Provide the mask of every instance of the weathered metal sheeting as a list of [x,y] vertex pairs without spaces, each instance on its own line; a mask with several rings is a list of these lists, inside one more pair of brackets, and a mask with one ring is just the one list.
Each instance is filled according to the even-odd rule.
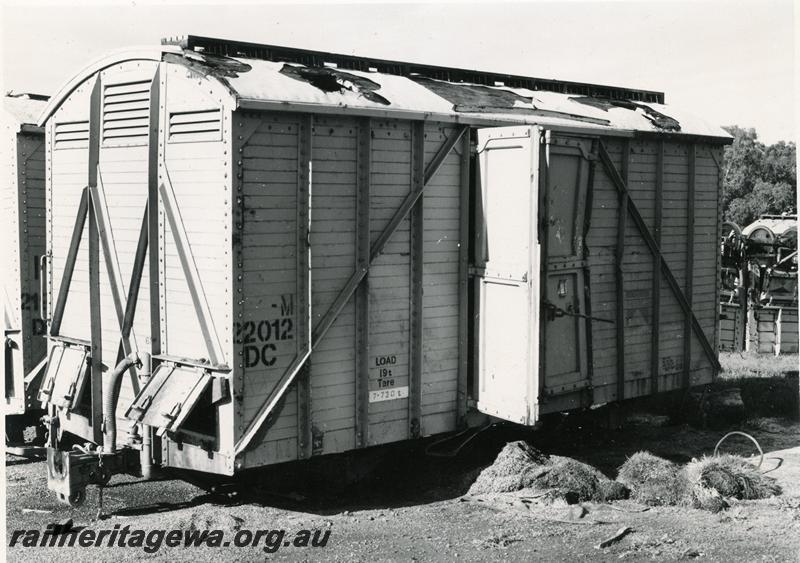
[[37,385],[46,351],[45,328],[40,309],[41,300],[40,291],[39,260],[45,253],[45,164],[44,131],[36,125],[36,120],[46,104],[47,97],[33,94],[16,94],[12,92],[4,96],[2,118],[4,141],[3,160],[7,176],[3,189],[3,227],[7,253],[3,263],[3,289],[5,338],[4,353],[6,357],[4,374],[5,384],[4,414],[23,414],[33,408],[35,393],[25,392]]
[[[565,94],[499,86],[488,86],[358,71],[342,71],[335,69],[312,69],[298,65],[252,59],[235,58],[239,65],[232,74],[220,73],[219,79],[226,83],[244,108],[266,107],[274,103],[307,104],[311,106],[371,110],[398,116],[406,111],[466,122],[484,122],[488,121],[550,125],[568,125],[583,124],[611,130],[671,132],[713,137],[729,137],[726,132],[679,109],[653,103],[635,102],[599,102],[595,99]],[[214,68],[203,56],[192,53],[183,56]]]
[[[223,84],[239,108],[285,110],[289,104],[296,110],[339,113],[346,112],[383,117],[410,118],[425,116],[430,119],[480,124],[495,123],[537,124],[555,126],[586,126],[620,132],[661,132],[728,139],[728,133],[680,108],[649,102],[615,100],[514,87],[451,82],[419,76],[400,76],[376,72],[319,67],[241,57],[225,57],[181,49],[175,46],[163,46],[162,50],[150,49],[145,55],[152,60],[170,60]],[[135,57],[145,57],[140,50],[133,53],[120,52],[88,67],[84,76]],[[80,75],[62,90],[42,117],[42,121],[81,80]]]

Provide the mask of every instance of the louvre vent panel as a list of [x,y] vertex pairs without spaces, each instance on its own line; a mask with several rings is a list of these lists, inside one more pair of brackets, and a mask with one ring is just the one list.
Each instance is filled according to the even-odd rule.
[[87,148],[89,136],[89,123],[87,119],[86,121],[77,121],[56,123],[54,129],[54,147],[57,151],[59,149],[76,148]]
[[178,112],[170,113],[169,122],[169,142],[194,141],[217,141],[221,139],[221,109],[217,109],[186,112]]
[[149,126],[149,112],[150,80],[105,85],[103,95],[103,143],[107,145],[117,145],[146,144],[148,140]]

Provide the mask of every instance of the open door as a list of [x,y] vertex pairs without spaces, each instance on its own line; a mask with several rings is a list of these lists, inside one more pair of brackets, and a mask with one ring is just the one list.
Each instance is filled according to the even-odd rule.
[[203,392],[211,382],[212,376],[207,370],[191,366],[175,365],[165,362],[157,367],[150,379],[137,396],[126,414],[129,419],[157,428],[157,435],[162,437],[165,432],[176,432],[187,418]]
[[478,372],[479,382],[478,411],[520,424],[533,424],[537,417],[539,342],[539,245],[537,232],[538,198],[539,130],[533,127],[505,127],[478,130],[478,188],[476,221],[479,231],[476,258],[478,277],[478,346]]
[[587,227],[586,219],[588,190],[591,179],[590,155],[593,145],[592,139],[558,135],[547,131],[543,145],[546,149],[546,164],[543,168],[543,183],[541,209],[543,246],[542,291],[543,317],[540,327],[542,332],[543,352],[540,363],[542,380],[540,401],[550,403],[543,410],[564,410],[591,404],[591,386],[587,340],[589,310],[587,306],[588,268],[585,239]]

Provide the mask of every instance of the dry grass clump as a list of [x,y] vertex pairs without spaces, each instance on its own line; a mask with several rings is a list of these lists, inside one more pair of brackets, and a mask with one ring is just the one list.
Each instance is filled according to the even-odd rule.
[[757,468],[740,456],[726,454],[721,456],[704,457],[698,460],[693,460],[685,467],[685,473],[689,487],[685,503],[697,508],[701,508],[717,512],[727,506],[726,497],[741,500],[761,499],[780,494],[781,489],[774,479],[759,472]]
[[507,444],[500,453],[493,464],[482,471],[470,489],[469,494],[500,493],[529,489],[533,491],[552,491],[555,498],[562,498],[572,503],[590,500],[611,500],[626,498],[627,491],[622,485],[612,486],[611,481],[593,467],[570,458],[556,456],[548,457],[526,443],[519,441]]
[[617,480],[630,489],[632,498],[644,504],[653,506],[678,504],[680,500],[684,495],[687,484],[686,479],[678,465],[665,459],[656,456],[645,451],[639,451],[632,456],[621,466]]
[[494,463],[482,471],[469,490],[470,494],[495,493],[516,491],[528,487],[535,479],[539,469],[543,468],[548,462],[548,457],[526,443],[521,441],[507,443],[498,455]]
[[553,456],[550,466],[541,475],[537,480],[538,488],[552,489],[565,498],[573,502],[579,502],[591,500],[595,497],[599,483],[608,479],[593,467],[570,458]]
[[469,490],[470,494],[503,493],[526,489],[536,492],[547,492],[552,499],[560,498],[570,503],[589,501],[606,501],[630,498],[650,506],[669,505],[688,506],[716,512],[728,507],[728,499],[761,499],[780,494],[781,490],[774,479],[761,473],[743,457],[729,454],[694,459],[684,467],[645,451],[637,452],[621,466],[617,481],[611,481],[595,468],[571,458],[558,456],[548,457],[526,443],[520,441],[506,444],[492,465],[483,470]]
[[618,480],[630,488],[632,498],[645,504],[654,505],[682,505],[717,512],[729,506],[726,499],[761,499],[780,494],[781,490],[773,478],[761,474],[757,468],[740,456],[726,454],[694,460],[683,467],[646,452],[638,452],[626,461],[620,469]]

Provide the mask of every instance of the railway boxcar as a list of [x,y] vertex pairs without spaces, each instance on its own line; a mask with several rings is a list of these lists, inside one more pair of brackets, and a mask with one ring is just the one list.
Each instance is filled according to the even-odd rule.
[[43,128],[36,123],[49,98],[40,95],[10,92],[3,97],[4,159],[7,180],[3,192],[3,223],[6,258],[3,263],[4,318],[5,328],[4,362],[6,443],[10,451],[23,454],[23,431],[30,426],[40,427],[37,419],[44,414],[36,398],[46,355],[45,324],[41,317],[40,260],[45,253],[45,138]]
[[[728,134],[667,106],[659,92],[469,71],[189,36],[152,49],[114,54],[88,67],[55,96],[44,116],[48,161],[48,295],[50,363],[39,395],[50,411],[49,485],[67,501],[79,502],[86,483],[103,483],[113,472],[151,473],[153,465],[229,475],[241,470],[454,431],[489,416],[532,426],[542,415],[710,382],[716,372],[720,159]],[[96,446],[72,451],[77,442]]]

